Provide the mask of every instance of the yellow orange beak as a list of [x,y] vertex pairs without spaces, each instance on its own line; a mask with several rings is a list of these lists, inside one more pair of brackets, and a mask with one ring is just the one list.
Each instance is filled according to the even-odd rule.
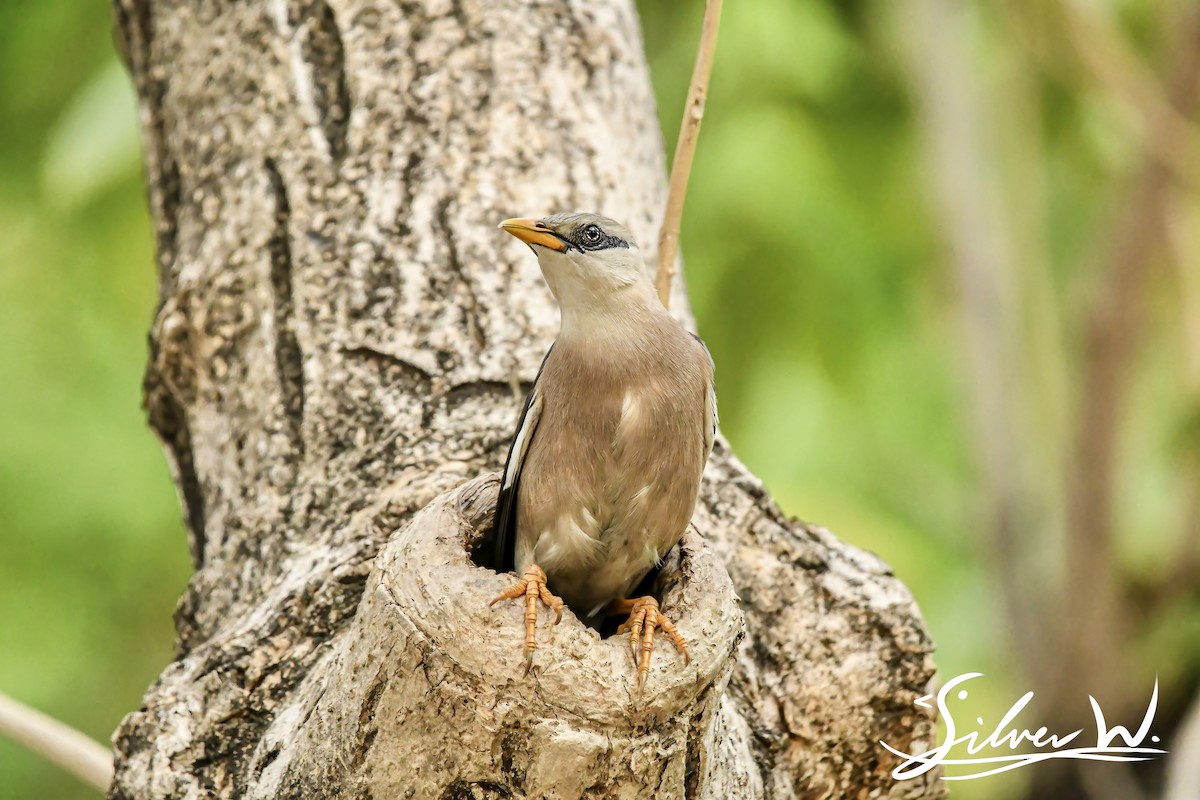
[[499,227],[529,245],[539,245],[555,251],[562,252],[567,249],[567,245],[545,226],[533,219],[516,218],[504,220]]

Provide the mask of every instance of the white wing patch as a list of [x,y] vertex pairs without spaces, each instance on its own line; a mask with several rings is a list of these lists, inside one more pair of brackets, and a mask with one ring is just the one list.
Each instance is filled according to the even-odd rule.
[[624,395],[619,419],[616,430],[616,444],[620,446],[626,442],[640,423],[642,415],[642,403],[638,396],[631,390],[627,390]]
[[653,488],[653,484],[647,484],[633,494],[629,501],[629,505],[631,509],[642,510],[649,499]]
[[714,384],[710,381],[707,401],[705,435],[704,438],[706,455],[711,453],[714,443],[715,437],[719,423],[715,388]]
[[507,489],[511,488],[520,472],[529,446],[532,432],[537,426],[543,404],[543,398],[535,386],[532,401],[514,440],[512,457],[503,476],[502,488]]
[[711,453],[713,446],[719,422],[715,386],[715,365],[708,350],[701,340],[697,337],[708,359],[709,367],[706,415],[706,421],[704,435],[705,450],[706,456]]

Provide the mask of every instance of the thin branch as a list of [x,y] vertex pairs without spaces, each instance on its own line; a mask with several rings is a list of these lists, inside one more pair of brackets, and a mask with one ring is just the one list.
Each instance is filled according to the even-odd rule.
[[113,762],[111,751],[82,733],[0,693],[0,735],[9,738],[61,767],[84,782],[106,793],[112,780]]
[[675,268],[681,222],[685,197],[706,100],[718,33],[722,0],[707,0],[699,45],[673,161],[666,207],[659,238],[656,283],[657,292],[664,305],[669,307],[670,290]]

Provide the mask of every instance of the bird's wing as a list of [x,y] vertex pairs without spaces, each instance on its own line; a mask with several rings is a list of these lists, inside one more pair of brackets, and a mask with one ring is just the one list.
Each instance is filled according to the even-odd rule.
[[712,450],[719,422],[714,378],[715,372],[715,366],[711,356],[704,342],[699,336],[692,334],[705,354],[708,363],[706,411],[704,432],[705,456],[706,460]]
[[517,516],[517,501],[521,475],[528,449],[540,420],[543,400],[540,388],[540,379],[553,346],[544,358],[525,403],[505,464],[496,510],[494,546],[494,568],[498,573],[515,569],[515,555]]

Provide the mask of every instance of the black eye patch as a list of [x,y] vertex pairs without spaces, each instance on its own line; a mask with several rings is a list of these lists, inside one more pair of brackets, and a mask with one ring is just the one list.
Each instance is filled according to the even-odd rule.
[[593,223],[582,226],[575,231],[570,241],[581,250],[594,251],[618,247],[623,248],[629,248],[629,243],[624,240],[606,233],[597,225]]

